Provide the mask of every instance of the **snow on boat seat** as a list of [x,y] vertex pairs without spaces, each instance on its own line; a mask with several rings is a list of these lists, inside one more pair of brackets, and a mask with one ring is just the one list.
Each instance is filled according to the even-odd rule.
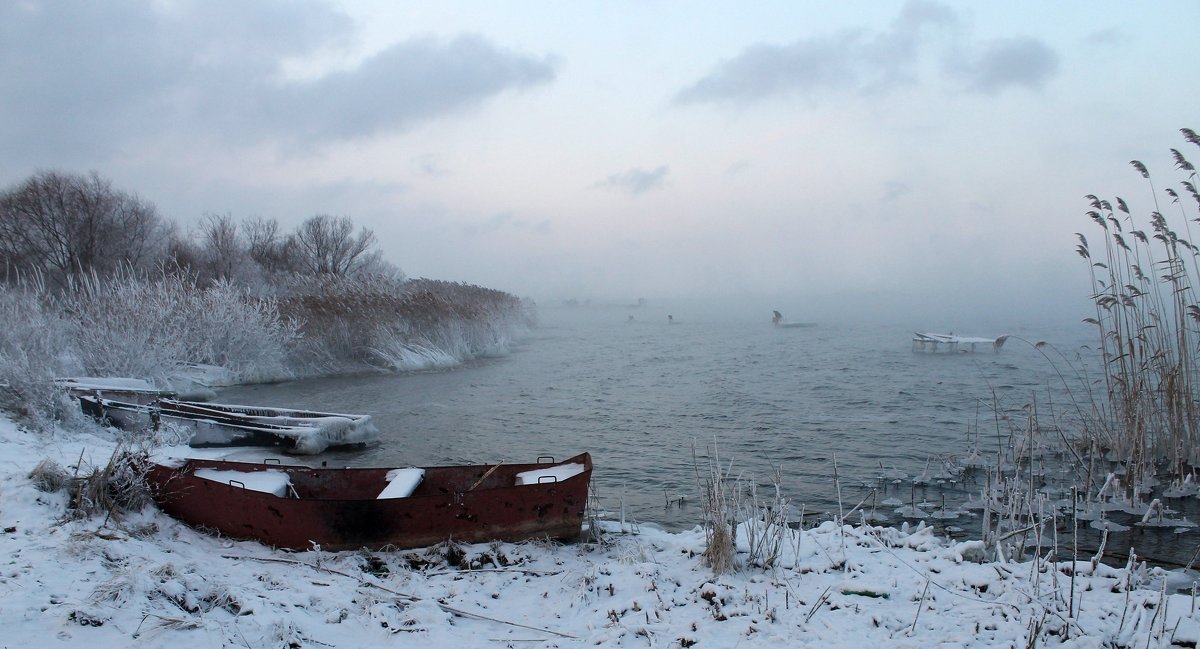
[[563,481],[584,471],[584,465],[579,463],[572,463],[518,473],[516,477],[516,485],[528,485],[548,482]]
[[247,489],[272,494],[279,497],[285,497],[290,483],[289,475],[285,472],[271,469],[258,471],[241,471],[206,469],[199,469],[194,472],[195,476],[201,478],[235,486],[243,486]]
[[404,498],[410,496],[423,479],[425,471],[419,468],[400,468],[389,470],[385,477],[388,482],[387,487],[378,495],[376,499]]

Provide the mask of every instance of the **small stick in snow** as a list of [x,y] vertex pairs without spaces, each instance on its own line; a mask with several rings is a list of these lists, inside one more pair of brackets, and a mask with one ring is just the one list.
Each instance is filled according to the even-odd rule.
[[[411,601],[423,601],[423,598],[391,589],[383,585],[366,580],[346,572],[323,566],[317,566],[302,561],[270,557],[262,557],[231,555],[220,555],[224,558],[236,560],[241,559],[288,564],[303,566],[343,576],[357,581],[363,585],[370,586]],[[561,637],[572,639],[579,639],[575,636],[549,629],[531,626],[491,617],[455,608],[442,603],[435,601],[436,605],[444,611],[463,617],[473,618],[551,634]]]
[[930,583],[930,581],[927,577],[920,602],[919,603],[918,608],[914,617],[914,621],[910,631],[910,635],[914,634],[915,632],[920,613],[927,595]]
[[819,608],[828,598],[832,586],[828,586],[810,610],[805,619],[805,623],[807,624],[815,614]]

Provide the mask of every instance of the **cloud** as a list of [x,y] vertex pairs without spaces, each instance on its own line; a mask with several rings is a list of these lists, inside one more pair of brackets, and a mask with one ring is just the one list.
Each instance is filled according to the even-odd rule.
[[0,3],[0,78],[5,80],[0,99],[0,141],[6,142],[2,156],[24,166],[43,160],[89,162],[129,150],[133,143],[177,131],[242,144],[307,139],[322,143],[405,129],[423,121],[472,108],[507,90],[526,88],[554,80],[554,61],[507,51],[481,37],[468,35],[447,39],[420,37],[397,43],[350,68],[306,79],[284,79],[285,66],[300,67],[321,54],[347,51],[357,34],[353,20],[327,3],[315,0],[244,2],[236,0],[145,2],[36,1]]
[[1095,46],[1116,47],[1126,45],[1132,42],[1132,38],[1124,29],[1117,27],[1111,27],[1095,31],[1085,35],[1083,41],[1085,44]]
[[535,223],[518,218],[510,212],[500,212],[481,222],[465,224],[462,229],[462,236],[472,238],[482,235],[489,235],[503,230],[516,231],[529,231],[544,234],[551,232],[551,224],[545,220]]
[[773,97],[798,95],[813,101],[834,90],[861,93],[877,92],[894,85],[915,82],[920,40],[932,30],[955,26],[957,20],[952,11],[944,6],[933,2],[909,1],[886,30],[873,34],[860,30],[842,32],[832,36],[803,39],[788,45],[754,44],[738,55],[721,63],[711,72],[676,94],[675,103],[682,104],[713,102],[750,103]]
[[953,64],[952,71],[964,79],[969,90],[991,95],[1013,86],[1039,90],[1058,70],[1059,56],[1054,50],[1039,40],[1028,37],[1015,37],[992,42],[975,55]]
[[818,91],[852,84],[855,73],[852,62],[838,51],[855,47],[853,34],[833,39],[816,39],[785,46],[755,45],[737,56],[721,63],[714,71],[678,93],[675,98],[676,103],[684,104],[714,101],[752,102],[771,96],[794,92],[811,94]]
[[444,176],[451,173],[441,165],[437,157],[432,154],[423,154],[411,158],[410,162],[415,172],[423,176],[436,177]]
[[480,36],[466,35],[447,41],[431,37],[416,38],[393,46],[368,59],[354,69],[333,73],[317,79],[270,90],[270,110],[260,116],[285,133],[300,133],[319,140],[356,138],[373,135],[380,131],[402,129],[416,122],[476,106],[486,99],[507,90],[525,88],[554,80],[554,68],[552,62],[506,52]]
[[750,104],[770,99],[797,97],[815,104],[838,93],[871,96],[920,83],[921,64],[928,51],[940,44],[953,55],[941,71],[972,91],[991,95],[1013,86],[1038,89],[1058,71],[1058,54],[1040,40],[1027,37],[1014,37],[980,44],[967,41],[964,26],[952,9],[936,2],[910,0],[885,29],[878,31],[856,30],[802,39],[788,45],[753,44],[737,55],[718,64],[712,71],[675,94],[675,104],[718,103]]
[[744,160],[738,160],[731,164],[730,164],[725,173],[731,176],[739,175],[748,171],[752,168],[751,162]]
[[662,186],[669,169],[667,165],[662,165],[650,171],[637,168],[611,175],[596,185],[598,186],[623,191],[635,196],[639,195]]
[[898,180],[891,180],[884,183],[882,201],[889,202],[910,194],[912,190],[911,186],[906,182]]

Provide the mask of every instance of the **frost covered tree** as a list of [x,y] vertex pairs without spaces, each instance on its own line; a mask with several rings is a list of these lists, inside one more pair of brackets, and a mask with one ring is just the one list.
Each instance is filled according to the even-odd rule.
[[379,264],[381,254],[374,249],[377,241],[373,231],[364,227],[355,234],[353,224],[349,216],[335,217],[325,214],[319,214],[306,219],[290,238],[293,244],[290,252],[297,271],[307,274],[349,275]]
[[198,249],[199,264],[196,269],[198,278],[204,283],[230,281],[242,286],[257,287],[263,284],[264,269],[251,254],[251,242],[245,222],[241,228],[230,214],[210,214],[205,215],[198,224],[196,234]]
[[203,216],[198,227],[199,235],[209,270],[214,279],[231,279],[246,262],[246,253],[239,238],[237,225],[230,214],[210,214]]
[[154,205],[134,195],[113,188],[110,182],[93,173],[85,176],[52,171],[43,171],[0,194],[0,263],[10,281],[21,273],[33,272],[41,274],[57,285],[64,285],[68,278],[91,272],[107,275],[120,268],[143,269],[160,260],[165,250],[168,230]]
[[295,271],[294,249],[296,245],[292,238],[282,234],[277,220],[260,217],[249,217],[242,222],[242,232],[248,255],[264,271],[269,274],[286,273]]
[[168,247],[166,269],[173,274],[193,276],[202,286],[229,280],[239,285],[253,288],[262,285],[266,270],[253,253],[254,231],[252,227],[260,221],[247,219],[240,226],[230,214],[207,213],[199,221],[193,230],[182,236],[174,231]]

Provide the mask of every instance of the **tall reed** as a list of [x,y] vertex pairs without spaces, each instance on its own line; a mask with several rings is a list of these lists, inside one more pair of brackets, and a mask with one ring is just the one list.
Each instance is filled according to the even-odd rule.
[[[1096,327],[1104,373],[1105,400],[1093,405],[1095,417],[1085,440],[1108,450],[1126,466],[1128,489],[1141,490],[1160,467],[1181,478],[1199,459],[1197,443],[1200,439],[1200,411],[1197,404],[1198,370],[1200,363],[1200,308],[1195,287],[1200,286],[1200,248],[1191,242],[1190,221],[1196,219],[1200,205],[1195,168],[1178,149],[1170,149],[1177,169],[1185,176],[1180,183],[1183,194],[1170,187],[1163,190],[1171,216],[1166,215],[1148,167],[1136,159],[1129,164],[1148,182],[1153,209],[1146,217],[1136,217],[1125,200],[1116,196],[1115,203],[1089,194],[1090,209],[1086,214],[1102,232],[1103,247],[1093,247],[1081,233],[1077,253],[1089,263],[1095,315],[1084,320]],[[1181,129],[1187,142],[1200,147],[1200,139],[1192,129]]]

